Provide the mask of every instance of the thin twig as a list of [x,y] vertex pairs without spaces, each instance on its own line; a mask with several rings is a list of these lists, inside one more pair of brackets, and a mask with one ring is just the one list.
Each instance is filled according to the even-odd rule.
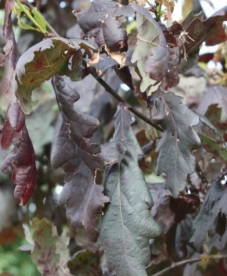
[[[136,109],[128,104],[129,103],[125,102],[123,98],[114,90],[105,82],[102,78],[98,77],[94,69],[90,67],[88,67],[86,62],[87,61],[83,60],[83,65],[94,78],[103,86],[108,93],[109,93],[120,102],[121,102],[127,105],[128,109],[129,110],[148,124],[160,131],[163,131],[162,128],[152,122],[149,118],[145,116]],[[40,12],[38,11],[45,21],[48,27],[52,32],[54,35],[59,36],[59,35],[46,20]],[[21,5],[20,0],[16,0],[19,5]],[[32,16],[28,15],[26,15],[30,18]]]
[[90,67],[87,67],[87,65],[85,61],[83,61],[83,65],[94,78],[103,86],[108,93],[109,93],[120,102],[121,102],[127,105],[128,110],[129,110],[144,121],[155,128],[160,131],[163,131],[162,128],[152,122],[149,118],[145,116],[136,109],[128,104],[122,97],[105,82],[102,78],[98,77],[94,69]]
[[[187,264],[201,261],[204,258],[202,257],[198,257],[200,258],[196,258],[183,260],[179,262],[172,263],[171,266],[168,267],[162,270],[157,273],[156,273],[151,276],[160,276],[164,274],[166,272],[174,268]],[[227,258],[227,255],[207,255],[209,259],[223,259]]]

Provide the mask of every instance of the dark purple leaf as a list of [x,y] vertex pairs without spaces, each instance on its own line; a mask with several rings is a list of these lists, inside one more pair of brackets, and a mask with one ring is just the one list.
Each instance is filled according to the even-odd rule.
[[[190,13],[187,17],[191,17],[189,23],[186,17],[185,22],[181,23],[185,26],[185,31],[187,32],[187,36],[186,37],[187,41],[187,43],[185,43],[185,48],[187,53],[191,53],[199,49],[199,48],[204,41],[206,42],[206,45],[211,46],[221,43],[225,41],[226,41],[227,37],[225,30],[223,27],[223,22],[227,20],[227,6],[226,6],[221,9],[213,14],[212,16],[205,20],[200,20],[199,16],[192,18],[192,16]],[[187,38],[188,37],[193,38],[191,39]]]
[[23,111],[21,109],[20,105],[18,103],[14,102],[9,105],[7,113],[8,113],[9,120],[11,127],[16,131],[14,132],[19,132],[23,127],[25,124],[25,117]]
[[52,82],[60,106],[63,122],[53,147],[52,154],[52,162],[55,168],[62,167],[65,172],[65,185],[59,199],[59,203],[66,205],[66,213],[71,225],[75,228],[84,226],[91,240],[95,240],[98,233],[96,229],[97,218],[108,199],[102,192],[103,188],[95,183],[95,173],[97,169],[102,170],[104,165],[116,159],[117,145],[109,147],[107,144],[102,150],[99,145],[90,143],[89,140],[97,129],[99,125],[99,121],[95,118],[89,115],[84,115],[77,112],[73,107],[73,103],[79,99],[79,95],[77,91],[66,85],[63,78],[59,77],[55,77]]
[[218,221],[217,220],[219,212],[220,212],[226,215],[227,214],[226,205],[226,186],[227,188],[226,181],[226,174],[222,178],[216,177],[216,178],[211,185],[204,201],[202,205],[199,213],[193,223],[194,234],[189,242],[192,242],[197,250],[201,250],[204,241],[209,231],[215,230]]
[[125,29],[119,27],[124,20],[125,22],[124,16],[133,16],[133,12],[129,6],[123,6],[115,2],[109,2],[107,1],[103,2],[92,2],[87,10],[78,12],[74,11],[74,15],[77,17],[78,23],[86,36],[90,37],[94,37],[97,44],[100,47],[105,45],[109,51],[113,52],[118,51],[123,51],[127,50],[127,35]]

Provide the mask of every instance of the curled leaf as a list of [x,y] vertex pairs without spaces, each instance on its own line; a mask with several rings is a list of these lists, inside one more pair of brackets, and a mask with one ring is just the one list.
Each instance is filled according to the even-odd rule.
[[34,104],[31,99],[33,89],[41,85],[44,81],[49,79],[57,73],[61,74],[65,74],[69,71],[68,66],[70,57],[80,48],[78,44],[74,41],[71,41],[63,38],[57,37],[46,39],[30,48],[21,56],[17,63],[16,70],[16,79],[18,86],[16,95],[19,99],[22,108],[25,113],[30,113],[31,109]]
[[[4,124],[2,131],[1,145],[3,149],[8,149],[12,144],[14,147],[13,152],[8,155],[4,161],[1,168],[2,172],[8,174],[12,172],[12,181],[17,185],[14,192],[15,198],[19,200],[21,205],[25,205],[28,201],[33,193],[35,187],[36,179],[36,175],[35,156],[32,144],[25,124],[23,124],[24,120],[23,114],[20,108],[18,103],[15,103],[10,106],[9,119]],[[17,116],[21,119],[17,122]],[[11,124],[12,121],[13,127]]]

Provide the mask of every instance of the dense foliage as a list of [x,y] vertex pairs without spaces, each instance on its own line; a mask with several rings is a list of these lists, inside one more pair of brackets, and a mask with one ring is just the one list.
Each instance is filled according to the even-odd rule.
[[[173,21],[174,0],[138,1],[79,0],[69,1],[38,1],[5,0],[0,5],[4,11],[3,34],[1,38],[0,67],[1,84],[0,91],[1,154],[0,195],[0,242],[3,246],[0,251],[0,275],[32,275],[87,276],[108,275],[125,276],[168,275],[172,272],[178,275],[227,275],[227,225],[226,221],[227,209],[227,135],[226,131],[227,113],[227,33],[223,22],[227,20],[227,6],[216,12],[210,18],[205,18],[199,2],[186,0],[183,7],[183,20],[179,22]],[[204,43],[208,46],[218,45],[216,52],[202,55],[198,53]],[[21,254],[26,254],[19,266]],[[29,255],[35,266],[29,263]],[[213,62],[213,70],[208,66]],[[23,251],[19,254],[16,247]]]

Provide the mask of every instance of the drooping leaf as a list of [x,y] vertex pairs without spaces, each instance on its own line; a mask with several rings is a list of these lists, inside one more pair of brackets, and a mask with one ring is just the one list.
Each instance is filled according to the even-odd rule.
[[201,114],[205,114],[207,111],[210,105],[214,104],[218,104],[218,107],[222,108],[221,117],[221,121],[225,121],[227,118],[227,88],[223,86],[222,86],[214,85],[216,86],[211,86],[207,88],[207,90],[198,107],[198,108],[197,112]]
[[227,20],[227,6],[226,6],[221,9],[213,14],[212,16],[205,20],[200,20],[200,16],[196,16],[193,18],[191,14],[189,14],[190,20],[186,18],[184,22],[182,23],[185,28],[185,30],[187,33],[188,37],[190,37],[193,39],[187,39],[187,43],[185,43],[185,48],[188,54],[197,51],[203,42],[205,41],[207,46],[212,46],[220,43],[225,41],[227,37],[225,31],[223,27],[223,22]]
[[4,73],[3,77],[1,81],[0,89],[2,93],[8,96],[9,98],[14,99],[15,80],[15,70],[17,59],[17,51],[15,38],[12,25],[11,12],[15,1],[5,1],[5,13],[3,29],[3,34],[4,36],[7,40],[7,42],[3,49],[5,53],[4,64]]
[[[1,167],[2,172],[6,174],[12,173],[12,181],[17,185],[14,192],[15,198],[19,200],[21,205],[25,205],[28,201],[32,195],[35,187],[36,181],[36,173],[35,156],[32,144],[26,127],[24,123],[23,113],[20,108],[18,103],[15,103],[10,106],[8,116],[9,114],[9,119],[4,124],[2,132],[1,145],[3,149],[7,149],[12,143],[14,147],[13,152],[8,155],[4,161]],[[18,117],[20,119],[18,122]]]
[[54,135],[54,130],[53,123],[55,122],[56,118],[56,113],[58,113],[54,109],[55,100],[44,103],[44,104],[41,105],[33,112],[26,118],[26,125],[28,130],[30,134],[31,139],[33,143],[35,154],[40,156],[42,155],[44,146],[52,142]]
[[31,97],[33,89],[37,87],[45,81],[49,79],[57,73],[60,74],[66,74],[68,70],[69,61],[70,57],[81,47],[74,41],[71,41],[63,38],[57,37],[46,39],[30,48],[22,55],[18,61],[16,68],[16,78],[18,86],[17,91],[17,97],[19,98],[20,102],[22,108],[25,113],[30,113],[31,110],[34,103],[32,102]]
[[101,213],[104,203],[108,202],[108,198],[102,194],[103,188],[95,183],[95,172],[97,169],[102,170],[105,163],[109,163],[108,157],[113,160],[117,158],[115,152],[117,152],[116,147],[112,148],[107,146],[103,148],[103,155],[100,155],[101,149],[98,144],[89,143],[89,139],[97,129],[99,125],[99,121],[95,118],[89,115],[84,115],[77,112],[73,107],[73,103],[79,99],[79,95],[77,91],[66,85],[63,78],[59,77],[55,77],[52,82],[61,110],[63,122],[53,147],[51,157],[53,166],[56,168],[62,167],[65,172],[65,184],[59,200],[60,204],[66,205],[67,216],[72,226],[75,228],[84,226],[91,240],[95,240],[98,233],[96,229],[97,215]]
[[[168,69],[169,55],[167,44],[161,28],[158,24],[153,18],[151,14],[145,9],[135,4],[131,4],[132,8],[135,10],[136,14],[138,38],[135,50],[132,57],[132,62],[136,62],[140,73],[142,77],[142,81],[139,89],[143,92],[152,85],[160,81],[164,78],[166,74]],[[149,92],[150,93],[158,89],[157,88]]]
[[162,137],[158,144],[156,151],[158,151],[159,155],[157,163],[157,175],[164,173],[166,176],[165,188],[167,188],[173,193],[173,197],[177,197],[180,191],[184,190],[186,183],[187,175],[194,173],[195,159],[191,152],[194,149],[199,146],[200,140],[193,127],[199,123],[199,117],[192,111],[182,104],[181,98],[171,93],[156,92],[151,98],[151,102],[153,106],[153,116],[152,118],[154,122],[162,127],[163,131]]
[[152,200],[148,188],[141,171],[138,166],[138,155],[141,154],[141,150],[133,133],[131,127],[131,115],[122,104],[120,105],[115,115],[115,131],[113,141],[120,144],[123,155],[119,161],[112,165],[107,166],[105,173],[104,185],[105,187],[105,194],[110,198],[110,202],[107,207],[104,216],[101,221],[100,230],[100,241],[103,247],[106,255],[107,263],[109,270],[115,272],[117,276],[139,276],[146,275],[145,267],[148,263],[150,258],[149,243],[149,239],[155,237],[159,234],[159,230],[156,224],[152,218],[149,210],[152,204]]
[[[226,175],[222,178],[218,177],[213,181],[204,201],[202,205],[199,213],[193,223],[194,233],[190,241],[194,245],[197,250],[202,250],[202,245],[205,240],[207,235],[208,235],[209,231],[215,230],[217,223],[218,213],[223,212],[226,216],[226,186],[227,188],[226,181]],[[225,203],[223,206],[223,201]]]
[[94,1],[90,5],[88,9],[83,11],[78,12],[74,11],[74,15],[77,17],[78,23],[86,36],[90,37],[94,37],[97,44],[100,47],[106,45],[107,51],[114,52],[119,51],[123,51],[127,50],[127,35],[125,29],[119,27],[124,20],[125,22],[124,16],[133,16],[133,13],[130,7],[128,6],[121,5],[115,2],[111,2],[107,1],[103,2]]
[[68,238],[64,232],[61,236],[58,236],[56,228],[52,223],[45,218],[41,220],[38,219],[34,217],[29,228],[31,237],[28,238],[32,240],[34,246],[31,255],[32,260],[37,267],[39,271],[42,275],[49,276],[69,276],[71,275],[67,266],[69,258],[69,251],[67,247],[68,245]]

